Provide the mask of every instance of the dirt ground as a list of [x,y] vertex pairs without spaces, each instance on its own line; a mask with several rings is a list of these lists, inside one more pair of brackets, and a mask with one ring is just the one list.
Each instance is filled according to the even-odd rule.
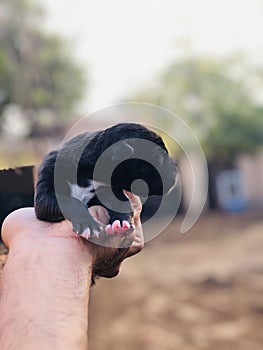
[[160,236],[147,245],[143,252],[123,264],[121,273],[117,278],[110,280],[100,279],[92,290],[90,325],[90,350],[97,350],[211,350],[262,350],[263,346],[263,216],[251,214],[211,214],[200,218],[196,225],[185,235],[179,234],[180,217]]
[[[92,290],[89,327],[90,350],[183,350],[262,350],[263,346],[263,216],[258,213],[234,214],[210,214],[202,217],[186,235],[180,235],[179,229],[182,218],[178,217],[162,235],[150,242],[140,254],[127,260],[122,267],[121,273],[115,280],[100,279]],[[4,262],[4,255],[1,254],[0,261]]]

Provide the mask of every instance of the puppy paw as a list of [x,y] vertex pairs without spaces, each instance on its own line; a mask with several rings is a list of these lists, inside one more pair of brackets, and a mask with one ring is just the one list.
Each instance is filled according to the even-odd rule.
[[121,224],[120,220],[115,220],[112,224],[108,224],[105,229],[106,234],[109,235],[115,235],[119,237],[123,237],[128,234],[132,233],[134,230],[134,225],[130,224],[128,221],[124,220],[123,220]]
[[100,224],[94,220],[81,220],[83,221],[72,222],[73,226],[73,231],[78,235],[86,239],[88,239],[91,237],[99,237],[99,235],[102,230],[102,228]]

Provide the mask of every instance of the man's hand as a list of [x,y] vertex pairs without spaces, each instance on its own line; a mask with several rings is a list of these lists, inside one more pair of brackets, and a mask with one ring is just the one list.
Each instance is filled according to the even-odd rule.
[[[38,220],[35,216],[33,208],[26,208],[20,209],[10,214],[5,221],[2,230],[2,238],[5,244],[9,248],[18,247],[27,241],[27,249],[30,249],[30,245],[41,239],[49,240],[55,237],[66,238],[70,238],[74,241],[78,240],[80,245],[85,248],[92,254],[94,267],[93,272],[96,276],[113,277],[118,274],[121,262],[126,258],[138,253],[144,247],[144,241],[140,218],[142,206],[139,197],[136,196],[129,192],[125,191],[126,196],[129,198],[134,214],[134,231],[130,233],[120,236],[117,231],[109,236],[102,232],[100,240],[95,238],[92,242],[75,235],[72,231],[72,227],[71,223],[65,220],[58,223],[52,223]],[[96,220],[105,225],[108,223],[109,217],[105,207],[95,206],[89,209],[90,213]],[[58,241],[53,240],[54,246]],[[58,255],[61,245],[58,248]]]
[[[124,240],[128,239],[131,246],[126,248],[106,247],[88,241],[73,233],[71,223],[65,220],[58,223],[52,223],[38,220],[35,215],[34,208],[23,208],[12,213],[5,219],[2,229],[2,237],[9,250],[9,254],[2,273],[0,307],[0,338],[1,350],[26,350],[37,349],[42,350],[51,349],[55,350],[68,349],[74,350],[87,349],[87,340],[88,314],[90,287],[94,270],[99,276],[112,277],[118,273],[121,262],[127,257],[137,253],[143,246],[143,237],[139,218],[141,207],[140,199],[131,194],[127,194],[132,204],[135,215],[135,229],[133,233],[127,234]],[[99,206],[90,209],[92,215],[100,221],[107,224],[107,212]],[[118,238],[111,234],[107,239],[113,240]]]
[[[93,274],[99,276],[107,277],[108,278],[116,276],[119,272],[121,262],[126,258],[136,254],[144,247],[144,239],[141,225],[140,216],[142,208],[140,198],[127,191],[124,191],[125,195],[129,198],[134,214],[134,231],[128,234],[124,232],[121,236],[118,229],[115,235],[113,231],[110,236],[102,233],[100,239],[94,239],[91,241],[95,243],[93,247],[96,253],[96,261],[94,265]],[[96,220],[105,225],[108,223],[109,219],[108,213],[104,207],[98,206],[90,207],[90,213]],[[96,241],[99,242],[100,246],[96,244]]]

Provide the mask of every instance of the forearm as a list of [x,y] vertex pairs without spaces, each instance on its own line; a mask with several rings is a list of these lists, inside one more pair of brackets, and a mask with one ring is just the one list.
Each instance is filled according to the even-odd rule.
[[[32,252],[28,250],[25,240],[25,249],[13,247],[10,251],[6,265],[3,271],[0,305],[0,342],[2,350],[31,350],[35,349],[74,350],[87,349],[87,320],[89,291],[93,258],[87,247],[83,248],[83,242],[77,238],[53,237],[51,244],[43,238],[36,243]],[[47,275],[48,281],[44,280]]]
[[[112,248],[93,244],[73,235],[71,225],[66,221],[52,223],[36,220],[34,208],[24,208],[11,213],[5,220],[2,227],[2,238],[9,250],[9,255],[2,274],[0,302],[0,350],[87,350],[88,306],[92,270],[94,265],[102,261],[112,261],[116,251]],[[141,207],[140,199],[127,193],[134,211],[135,235],[130,235],[132,245],[125,256],[120,255],[118,265],[103,272],[105,277],[111,277],[117,274],[121,260],[137,253],[143,248],[143,236],[139,218]],[[90,211],[94,218],[106,224],[109,218],[105,209],[101,207],[91,207]],[[121,238],[115,237],[119,230],[110,234],[114,243]]]

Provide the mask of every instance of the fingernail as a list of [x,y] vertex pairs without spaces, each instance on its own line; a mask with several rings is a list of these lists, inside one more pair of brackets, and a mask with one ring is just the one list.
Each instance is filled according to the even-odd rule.
[[134,198],[133,197],[133,194],[130,192],[125,191],[126,196],[130,199]]

